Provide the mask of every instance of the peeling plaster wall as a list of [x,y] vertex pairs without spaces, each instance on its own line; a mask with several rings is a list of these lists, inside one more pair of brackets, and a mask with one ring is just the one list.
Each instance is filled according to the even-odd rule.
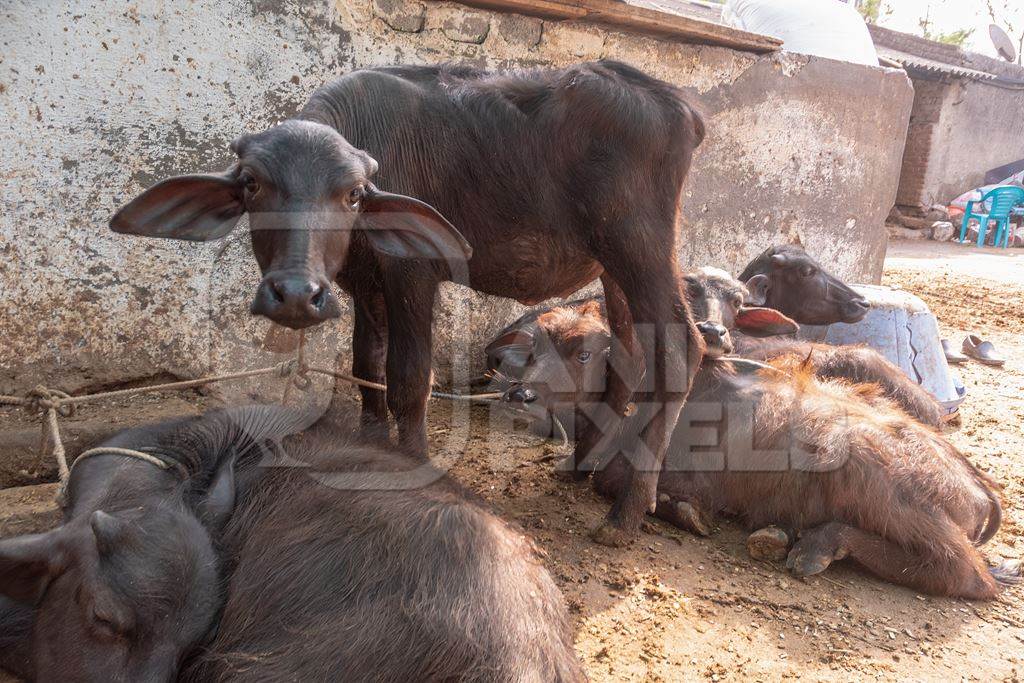
[[[843,277],[877,282],[884,250],[883,220],[893,202],[912,92],[904,73],[784,54],[758,56],[722,48],[666,42],[581,23],[562,23],[464,8],[456,4],[397,0],[358,0],[334,3],[275,0],[141,0],[129,5],[83,0],[60,3],[8,0],[0,11],[0,152],[3,205],[0,214],[0,389],[19,392],[41,381],[72,391],[164,373],[186,377],[279,361],[261,346],[268,325],[247,315],[248,302],[258,278],[243,228],[219,244],[192,244],[124,238],[109,233],[105,225],[116,207],[152,182],[171,174],[225,168],[230,162],[229,141],[244,131],[257,131],[294,112],[312,90],[334,75],[364,66],[449,60],[493,68],[566,64],[603,57],[619,58],[685,88],[707,119],[709,136],[697,154],[686,192],[681,259],[688,264],[714,264],[735,270],[772,242],[796,238]],[[449,285],[437,304],[435,358],[437,369],[471,371],[484,339],[523,310],[518,305]],[[317,361],[329,362],[332,349],[348,349],[347,318],[312,333]]]

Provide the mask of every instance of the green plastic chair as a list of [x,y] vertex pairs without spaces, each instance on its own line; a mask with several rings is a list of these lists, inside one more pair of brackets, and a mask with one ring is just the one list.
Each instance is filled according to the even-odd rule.
[[[1010,214],[1015,205],[1024,203],[1024,188],[1008,185],[1003,185],[991,189],[979,200],[972,200],[967,203],[963,219],[959,239],[959,243],[964,242],[970,219],[974,218],[979,222],[977,246],[983,246],[989,222],[995,220],[997,224],[994,246],[1008,247],[1009,234]],[[982,211],[987,208],[987,213],[975,213],[973,209],[976,203],[980,203]]]

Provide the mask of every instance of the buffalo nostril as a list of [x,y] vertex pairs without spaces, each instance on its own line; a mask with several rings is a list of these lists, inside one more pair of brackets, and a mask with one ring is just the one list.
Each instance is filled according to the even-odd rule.
[[516,386],[506,392],[503,398],[506,402],[519,403],[530,403],[537,400],[537,396],[535,392],[521,386]]
[[313,294],[310,300],[310,302],[314,308],[319,309],[323,307],[326,297],[326,288],[317,285]]
[[849,300],[843,310],[842,316],[845,322],[850,323],[856,322],[864,318],[870,309],[870,305],[864,298],[858,298]]
[[705,321],[697,324],[697,329],[703,336],[716,339],[721,338],[727,330],[721,325],[709,321]]
[[268,288],[270,296],[273,302],[277,304],[280,304],[284,302],[284,296],[282,292],[278,286],[273,280],[268,283]]

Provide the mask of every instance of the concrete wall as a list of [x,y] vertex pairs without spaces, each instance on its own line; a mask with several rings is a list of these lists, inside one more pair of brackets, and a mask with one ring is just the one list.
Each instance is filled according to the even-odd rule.
[[[18,392],[41,381],[72,391],[154,375],[188,376],[280,361],[261,346],[268,325],[245,312],[258,276],[242,228],[220,244],[189,244],[118,237],[105,227],[115,207],[157,179],[180,172],[223,169],[230,162],[229,141],[242,132],[259,130],[295,111],[313,89],[335,74],[370,65],[452,60],[500,69],[520,65],[561,65],[602,57],[616,57],[684,87],[707,117],[709,136],[697,155],[686,194],[682,259],[687,263],[712,263],[736,270],[770,243],[797,238],[842,276],[860,281],[877,281],[884,250],[883,220],[892,205],[912,94],[904,73],[783,54],[763,56],[613,32],[585,23],[560,23],[467,9],[456,4],[394,0],[295,3],[282,0],[143,0],[127,5],[85,0],[57,3],[9,0],[0,9],[0,176],[4,185],[0,222],[0,390]],[[522,310],[517,305],[451,286],[438,302],[437,366],[469,368],[483,339]],[[348,345],[345,320],[313,333],[316,360],[326,361],[332,349]]]
[[[1019,86],[1002,86],[991,81],[973,80],[957,75],[945,75],[909,65],[908,69],[915,92],[897,200],[898,204],[912,209],[946,203],[968,190],[984,183],[986,171],[1024,158],[1024,90]],[[1001,79],[1024,83],[1024,67],[964,50],[958,47],[877,26],[868,26],[876,46],[890,48],[949,66],[985,72]]]
[[1024,89],[1011,90],[979,81],[956,79],[947,86],[943,103],[931,134],[932,144],[924,176],[921,203],[927,206],[938,203],[946,203],[968,190],[983,184],[986,171],[1024,158]]

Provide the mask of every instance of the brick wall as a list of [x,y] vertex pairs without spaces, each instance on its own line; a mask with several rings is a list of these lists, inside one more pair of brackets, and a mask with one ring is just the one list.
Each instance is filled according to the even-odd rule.
[[949,82],[945,80],[929,80],[918,78],[913,81],[915,92],[907,135],[896,202],[901,207],[916,208],[925,203],[926,178],[928,177],[929,161],[933,146],[933,139],[943,106],[950,88]]
[[951,75],[943,75],[907,67],[915,92],[897,195],[897,204],[905,211],[947,202],[964,192],[983,183],[986,171],[1024,158],[1024,90],[1006,81],[1024,82],[1024,68],[1019,66],[916,36],[870,25],[869,29],[876,45],[957,67],[986,72],[995,76],[995,81]]

